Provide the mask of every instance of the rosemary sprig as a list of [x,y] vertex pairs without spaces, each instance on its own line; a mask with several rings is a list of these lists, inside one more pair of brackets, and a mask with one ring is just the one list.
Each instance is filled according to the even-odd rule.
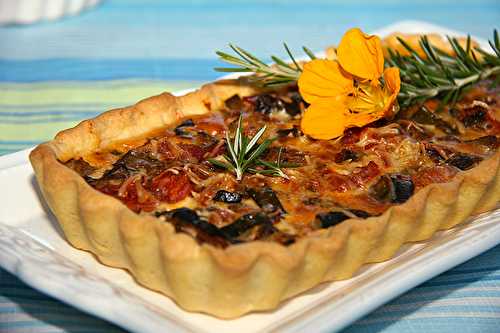
[[[291,61],[291,64],[276,56],[271,56],[273,64],[269,65],[247,51],[233,44],[228,45],[238,56],[234,56],[221,51],[215,52],[221,60],[238,67],[229,67],[215,68],[216,71],[223,72],[248,72],[258,74],[253,78],[256,82],[265,86],[269,86],[285,84],[297,81],[303,69],[294,57],[286,43],[283,43],[284,47]],[[312,59],[316,59],[314,55],[308,48],[303,47],[304,52]]]
[[[500,43],[498,33],[495,29],[493,36],[493,41],[488,41],[494,53],[490,54],[479,48],[472,49],[470,36],[468,36],[465,48],[460,45],[457,39],[448,37],[448,41],[455,54],[451,56],[431,45],[427,37],[423,36],[419,43],[426,57],[421,56],[403,40],[398,40],[408,51],[411,56],[403,56],[389,48],[389,57],[387,61],[388,66],[395,66],[400,69],[401,89],[397,99],[403,108],[413,104],[422,103],[431,98],[441,98],[440,108],[447,104],[454,104],[468,87],[481,80],[500,74]],[[482,54],[479,60],[477,54]]]
[[[398,97],[398,102],[403,108],[413,104],[422,103],[431,98],[441,98],[441,107],[449,103],[453,105],[467,88],[481,80],[500,74],[500,40],[498,32],[494,30],[493,39],[489,41],[493,54],[479,48],[472,49],[469,35],[465,48],[460,45],[457,39],[448,37],[448,41],[454,52],[454,56],[447,54],[431,45],[427,37],[423,36],[420,41],[420,45],[426,56],[422,57],[410,46],[403,40],[398,40],[409,52],[411,56],[404,56],[389,48],[389,56],[386,60],[386,66],[394,66],[400,69],[401,87]],[[257,74],[251,78],[257,83],[266,86],[287,84],[298,80],[302,71],[301,67],[285,44],[285,48],[291,60],[289,64],[280,58],[272,56],[275,65],[268,65],[250,53],[234,45],[230,44],[237,57],[218,51],[217,53],[221,60],[237,66],[232,68],[215,68],[219,71],[230,72],[249,72]],[[313,53],[308,49],[304,47],[304,51],[311,59],[315,58]],[[498,84],[498,80],[494,80],[494,84]],[[477,55],[481,55],[480,60]]]
[[240,115],[234,137],[232,140],[228,132],[226,132],[226,144],[229,154],[222,155],[225,161],[214,159],[208,159],[211,163],[235,173],[237,181],[240,181],[246,171],[256,173],[287,178],[289,177],[282,171],[281,156],[281,149],[280,149],[277,162],[275,163],[264,161],[259,159],[275,139],[265,139],[259,145],[259,141],[268,127],[266,125],[259,129],[251,139],[243,134],[242,120],[242,116]]

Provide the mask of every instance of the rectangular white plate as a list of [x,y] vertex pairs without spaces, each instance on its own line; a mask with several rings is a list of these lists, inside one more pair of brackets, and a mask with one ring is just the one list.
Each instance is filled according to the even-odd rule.
[[[33,287],[91,314],[101,317],[134,332],[237,332],[241,333],[260,332],[331,332],[339,330],[388,301],[415,286],[491,248],[500,243],[500,210],[472,219],[469,223],[435,235],[431,240],[404,246],[395,258],[386,262],[364,266],[355,276],[349,280],[323,284],[284,303],[276,311],[250,314],[234,320],[220,320],[206,315],[184,312],[168,298],[137,285],[125,271],[107,267],[98,263],[91,254],[72,248],[64,239],[54,218],[41,200],[31,167],[27,161],[28,150],[0,157],[0,265]],[[393,31],[426,33],[431,32],[453,35],[458,33],[425,23],[417,22],[402,22],[375,32],[381,37]]]

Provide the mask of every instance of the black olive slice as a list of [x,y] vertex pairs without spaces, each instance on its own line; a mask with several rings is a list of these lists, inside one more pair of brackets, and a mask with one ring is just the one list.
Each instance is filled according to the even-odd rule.
[[431,147],[426,147],[425,150],[426,153],[430,158],[433,162],[438,163],[444,161],[444,159],[443,157],[435,148]]
[[240,194],[236,192],[232,192],[224,190],[220,190],[214,195],[213,200],[216,201],[230,203],[237,203],[241,202],[242,198]]
[[273,225],[273,223],[269,216],[262,212],[246,214],[241,217],[232,223],[222,228],[219,228],[200,217],[194,210],[185,207],[167,211],[154,213],[156,217],[165,216],[174,226],[177,232],[184,232],[190,234],[189,227],[193,228],[197,231],[196,238],[199,242],[208,242],[218,246],[225,247],[231,243],[235,244],[243,242],[237,238],[254,227],[259,227],[255,235],[255,239],[272,237],[276,237],[284,244],[291,244],[294,240],[293,236],[287,235],[277,230]]
[[248,195],[256,202],[258,206],[262,208],[264,212],[269,213],[274,212],[281,209],[281,212],[286,213],[286,212],[278,198],[276,194],[272,189],[268,187],[263,188],[259,189],[248,188],[247,191]]
[[392,203],[403,203],[407,201],[413,194],[415,188],[412,180],[410,176],[402,175],[392,175],[390,176],[394,189],[394,195],[392,199]]
[[371,216],[369,213],[362,210],[360,210],[350,209],[349,211],[357,217],[362,218],[367,218]]
[[322,228],[326,228],[334,226],[350,218],[343,212],[335,211],[331,211],[333,212],[324,213],[320,213],[316,215],[316,217],[320,222],[321,229]]
[[481,158],[464,154],[460,154],[458,153],[447,159],[446,162],[448,164],[456,167],[461,170],[466,170],[470,169],[475,166],[474,165],[480,161],[481,161]]
[[172,220],[178,224],[187,224],[191,225],[204,232],[205,232],[211,236],[222,236],[219,230],[216,226],[201,218],[199,216],[194,210],[187,208],[183,207],[172,210],[166,212],[156,213],[157,218],[158,217],[163,215]]
[[277,136],[280,137],[280,138],[289,136],[290,134],[294,137],[298,137],[301,136],[301,132],[298,127],[294,126],[294,127],[286,129],[281,129],[277,130]]
[[252,213],[244,215],[232,223],[220,229],[221,233],[223,234],[228,238],[233,239],[238,237],[255,226],[262,225],[266,226],[268,228],[272,228],[272,222],[266,214],[260,212],[252,215]]
[[[338,224],[350,218],[352,218],[343,212],[339,211],[333,211],[325,213],[320,213],[316,215],[316,219],[319,220],[321,228],[327,228]],[[354,215],[359,218],[367,218],[372,215],[362,210],[349,209],[351,210],[347,210]]]
[[380,178],[375,184],[370,187],[369,191],[370,195],[379,201],[384,202],[399,203],[403,203],[407,201],[413,194],[415,188],[412,180],[410,176],[397,174],[391,175],[385,175]]
[[130,150],[117,161],[110,170],[106,171],[101,179],[116,179],[125,178],[136,172],[143,171],[149,174],[154,174],[159,173],[164,166],[162,162],[151,157],[148,151],[142,151]]
[[197,213],[193,210],[188,208],[179,208],[166,212],[160,213],[156,213],[157,217],[161,216],[162,215],[167,215],[174,219],[178,220],[181,222],[192,223],[196,223],[196,221],[200,220],[200,218]]
[[288,96],[291,100],[291,102],[283,102],[285,107],[285,111],[291,116],[295,116],[301,113],[301,103],[303,103],[301,96],[298,92],[292,92],[288,94]]
[[195,125],[192,119],[188,119],[184,121],[175,128],[174,131],[177,136],[179,136],[187,138],[192,138],[192,136],[185,128],[187,127],[191,127],[195,126]]
[[257,112],[268,115],[272,113],[281,111],[285,109],[284,104],[281,100],[271,95],[267,94],[263,94],[257,96],[254,101],[254,110]]
[[225,235],[221,232],[219,228],[205,220],[199,217],[199,216],[194,210],[184,207],[168,211],[155,213],[156,217],[164,216],[173,223],[177,232],[184,232],[189,233],[186,229],[190,226],[194,228],[197,231],[196,238],[199,242],[207,242],[224,247],[228,245],[228,241],[231,242],[231,240],[226,239]]

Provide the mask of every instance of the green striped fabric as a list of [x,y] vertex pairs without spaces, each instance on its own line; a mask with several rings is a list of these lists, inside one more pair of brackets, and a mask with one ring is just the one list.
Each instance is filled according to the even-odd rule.
[[51,139],[60,130],[74,126],[81,120],[93,117],[102,112],[114,108],[129,105],[147,97],[167,91],[171,92],[199,86],[202,82],[196,81],[180,81],[176,82],[133,80],[115,80],[117,81],[69,82],[16,83],[0,83],[0,155],[17,151]]

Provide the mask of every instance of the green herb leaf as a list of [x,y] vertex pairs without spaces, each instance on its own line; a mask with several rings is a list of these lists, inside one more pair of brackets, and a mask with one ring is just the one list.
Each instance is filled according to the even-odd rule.
[[280,166],[281,154],[281,148],[278,156],[278,160],[276,164],[263,161],[259,159],[272,143],[275,139],[266,139],[259,144],[258,142],[263,136],[266,130],[266,125],[259,129],[255,135],[251,138],[244,135],[242,114],[240,115],[235,133],[234,134],[234,139],[231,139],[229,132],[226,132],[226,145],[230,155],[222,155],[228,162],[228,163],[215,159],[208,159],[209,162],[217,166],[228,170],[235,173],[237,181],[241,180],[245,172],[257,173],[288,178],[288,176],[282,171]]
[[[257,57],[249,52],[233,44],[228,44],[236,56],[220,51],[215,51],[219,59],[230,64],[235,65],[234,70],[230,67],[215,68],[216,71],[225,72],[252,72],[259,75],[254,78],[255,83],[265,86],[273,86],[287,84],[297,81],[302,71],[302,68],[293,55],[286,43],[283,43],[285,50],[290,59],[291,65],[277,56],[271,56],[272,64],[267,64]],[[303,47],[304,52],[312,59],[316,59],[314,55],[308,48]]]

